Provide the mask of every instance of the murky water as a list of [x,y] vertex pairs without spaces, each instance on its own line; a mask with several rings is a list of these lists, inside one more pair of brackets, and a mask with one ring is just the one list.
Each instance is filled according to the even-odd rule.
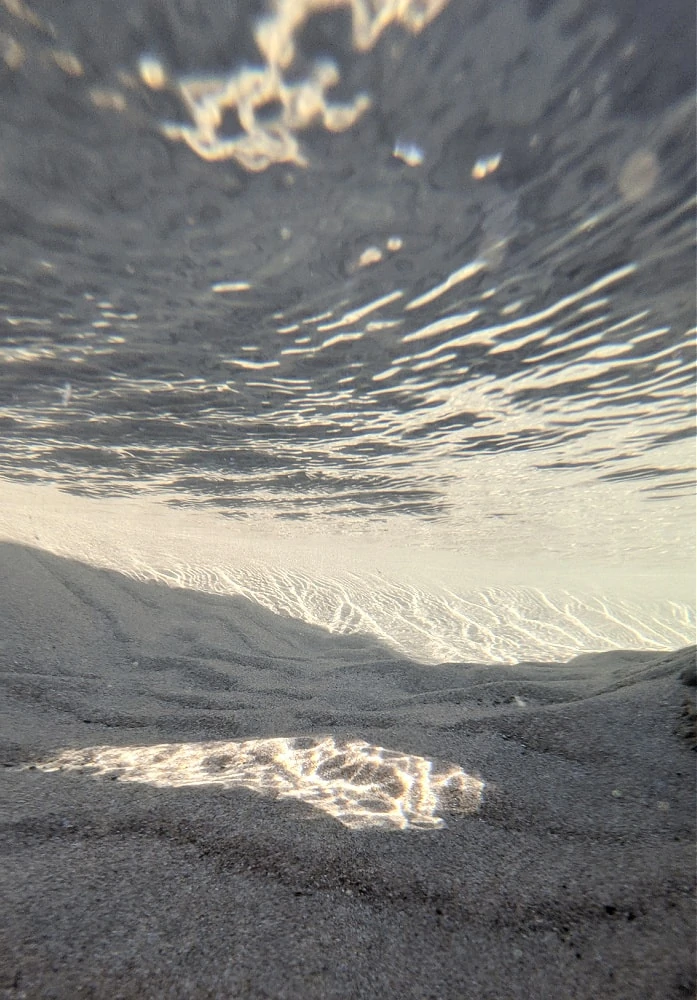
[[[0,476],[51,484],[87,497],[144,496],[200,511],[202,507],[279,536],[333,534],[393,541],[518,566],[518,583],[541,562],[594,566],[593,574],[656,570],[657,599],[682,602],[658,645],[689,640],[694,540],[694,27],[680,3],[664,8],[659,32],[649,6],[440,2],[369,5],[328,0],[277,0],[275,6],[74,2],[70,7],[4,0],[0,38],[3,143],[0,158],[0,433]],[[445,644],[442,656],[466,648]]]

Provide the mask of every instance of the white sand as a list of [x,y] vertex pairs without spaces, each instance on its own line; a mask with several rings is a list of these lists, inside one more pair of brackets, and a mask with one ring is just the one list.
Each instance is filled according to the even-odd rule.
[[[589,622],[563,626],[566,654],[523,663],[464,662],[433,664],[403,653],[414,634],[404,625],[396,643],[384,617],[370,635],[366,616],[333,631],[292,614],[313,567],[287,582],[296,603],[284,609],[260,605],[261,578],[252,599],[201,579],[213,551],[233,582],[258,572],[271,545],[239,533],[222,553],[219,538],[184,537],[155,531],[152,519],[118,526],[118,508],[19,486],[5,491],[0,548],[0,751],[2,758],[0,913],[0,997],[192,998],[567,998],[680,998],[694,996],[694,752],[679,725],[687,688],[678,677],[695,651],[660,652],[683,643],[656,636],[657,623],[636,621],[635,632],[652,629],[658,649],[577,655]],[[286,567],[268,557],[273,569],[267,591],[278,602]],[[168,561],[189,573],[176,588],[153,576],[166,573]],[[341,569],[358,593],[363,566]],[[302,607],[323,609],[321,594],[304,593]],[[500,579],[500,590],[520,595],[519,583]],[[32,504],[9,503],[31,489]]]
[[458,552],[411,546],[390,534],[374,537],[306,535],[301,528],[281,537],[254,521],[234,521],[209,512],[174,509],[149,498],[96,500],[63,493],[51,486],[0,482],[0,538],[118,572],[137,579],[221,595],[245,597],[269,610],[339,634],[370,634],[399,654],[424,663],[464,660],[511,663],[526,659],[557,662],[585,652],[617,649],[672,650],[695,640],[695,574],[688,558],[666,560],[661,566],[628,559],[620,566],[552,558],[548,553],[510,550],[506,560],[473,550]]

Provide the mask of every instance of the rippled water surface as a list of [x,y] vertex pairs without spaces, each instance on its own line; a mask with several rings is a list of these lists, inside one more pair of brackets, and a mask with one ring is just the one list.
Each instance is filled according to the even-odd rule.
[[[274,5],[171,3],[5,3],[0,14],[3,144],[0,159],[0,474],[7,480],[48,483],[89,498],[143,495],[193,509],[207,508],[280,536],[362,536],[506,563],[544,562],[563,568],[569,560],[631,575],[634,563],[661,579],[652,598],[681,602],[658,646],[689,639],[694,523],[694,26],[682,4],[667,5],[658,28],[648,5],[574,3],[343,3],[336,0],[278,0]],[[445,643],[441,656],[466,649]]]

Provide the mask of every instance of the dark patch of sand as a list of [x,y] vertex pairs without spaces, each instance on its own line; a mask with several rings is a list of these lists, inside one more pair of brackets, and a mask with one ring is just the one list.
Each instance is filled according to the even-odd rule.
[[[0,755],[3,763],[0,808],[0,998],[333,998],[589,1000],[677,1000],[694,996],[695,756],[675,731],[685,690],[679,676],[694,663],[694,649],[662,654],[617,651],[555,664],[423,666],[399,658],[368,636],[344,638],[267,611],[249,602],[147,584],[24,547],[0,546],[0,602],[4,612],[0,645]],[[25,769],[69,749],[294,737],[322,732],[457,766],[485,782],[481,808],[474,814],[442,812],[446,826],[424,830],[350,829],[306,802],[217,785],[167,787],[89,774]]]

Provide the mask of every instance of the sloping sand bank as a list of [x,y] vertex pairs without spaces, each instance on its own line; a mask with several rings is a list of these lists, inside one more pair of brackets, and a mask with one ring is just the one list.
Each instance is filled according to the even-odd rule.
[[423,665],[404,658],[365,635],[342,636],[273,612],[243,598],[203,593],[140,581],[21,545],[0,545],[0,752],[2,759],[0,906],[0,996],[10,998],[454,998],[681,998],[694,996],[694,757],[680,717],[687,692],[679,674],[694,661],[694,650],[602,653],[559,663]]

